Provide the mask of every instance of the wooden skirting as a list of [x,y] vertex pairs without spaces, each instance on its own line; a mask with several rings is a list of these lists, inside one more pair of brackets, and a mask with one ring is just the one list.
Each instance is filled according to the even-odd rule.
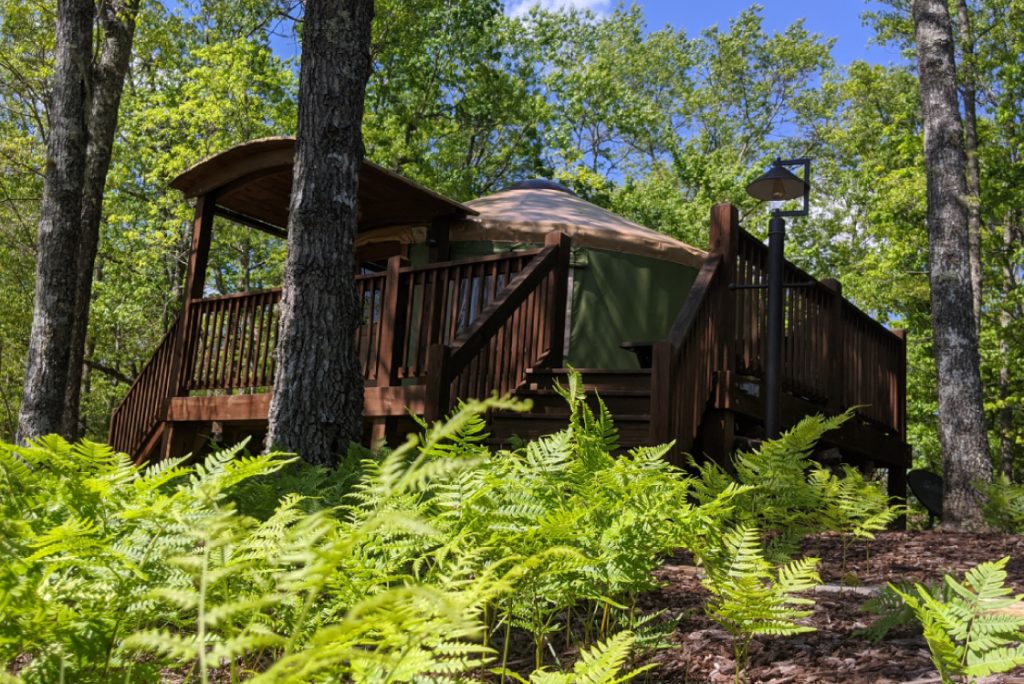
[[[259,422],[267,420],[271,397],[270,393],[241,395],[178,397],[169,399],[166,422]],[[409,386],[367,387],[364,392],[364,417],[369,418],[404,416],[409,412],[419,415],[424,414],[425,400],[425,388],[422,384]]]

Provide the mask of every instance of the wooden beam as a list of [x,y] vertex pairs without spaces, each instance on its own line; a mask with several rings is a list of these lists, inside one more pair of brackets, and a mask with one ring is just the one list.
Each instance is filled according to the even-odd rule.
[[247,421],[267,421],[271,393],[258,394],[196,397],[175,397],[170,400],[166,420],[173,422]]
[[[193,397],[175,397],[170,400],[167,415],[167,422],[263,422],[267,421],[271,392],[257,394]],[[420,416],[424,413],[426,387],[422,385],[389,387],[367,387],[364,391],[364,416],[371,418],[395,416],[405,416],[409,411]]]
[[231,221],[250,227],[283,239],[287,239],[287,232],[283,229],[266,222],[255,219],[229,209],[218,206],[214,209],[216,214]]
[[197,199],[193,224],[185,291],[187,299],[197,299],[202,298],[205,285],[205,279],[209,256],[215,208],[215,204],[211,197],[203,195]]
[[409,412],[418,415],[424,415],[426,400],[426,385],[409,385],[407,386],[377,387],[367,387],[364,392],[364,417],[406,416]]
[[[211,196],[203,195],[197,199],[194,217],[184,295],[184,300],[177,333],[171,353],[169,373],[169,396],[174,397],[187,391],[188,377],[191,372],[190,355],[192,344],[194,340],[191,310],[192,300],[201,299],[205,285],[205,278],[209,257],[215,205]],[[162,450],[166,452],[169,447],[168,440],[170,436],[165,430],[166,439]]]

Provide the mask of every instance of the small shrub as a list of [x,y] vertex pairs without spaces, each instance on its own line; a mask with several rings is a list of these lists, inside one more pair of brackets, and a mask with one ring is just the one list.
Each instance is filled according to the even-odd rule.
[[848,412],[832,417],[808,416],[776,440],[763,442],[758,450],[752,453],[740,452],[734,459],[735,477],[713,462],[690,463],[697,470],[692,495],[703,504],[724,494],[727,487],[737,484],[745,488],[731,499],[732,519],[735,524],[754,526],[763,533],[766,557],[773,562],[783,562],[799,552],[801,541],[809,534],[825,531],[838,531],[842,536],[844,569],[847,548],[852,538],[871,538],[899,515],[903,509],[891,507],[889,498],[878,484],[866,481],[857,469],[844,465],[843,477],[838,477],[810,458],[813,448],[825,433],[842,425],[852,414]]
[[786,635],[814,631],[812,627],[797,622],[811,615],[811,610],[796,607],[813,605],[813,600],[799,597],[795,593],[809,590],[821,581],[815,570],[818,559],[808,558],[797,560],[776,569],[764,558],[757,529],[742,525],[724,538],[727,562],[720,565],[709,566],[704,584],[713,595],[707,606],[707,613],[732,636],[735,661],[737,683],[748,665],[749,647],[754,635]]
[[915,591],[905,591],[891,584],[892,591],[901,596],[920,621],[934,663],[944,683],[974,680],[995,673],[1007,671],[1024,664],[1024,647],[1021,643],[1024,614],[1020,609],[1023,595],[1011,596],[1011,590],[1005,587],[1007,557],[998,561],[983,563],[968,571],[962,583],[947,575],[944,579],[948,592],[947,600],[940,600],[920,584],[915,585]]
[[999,473],[991,485],[985,488],[986,499],[983,511],[985,521],[993,527],[1007,533],[1020,534],[1024,529],[1024,485],[1013,484],[1005,475]]

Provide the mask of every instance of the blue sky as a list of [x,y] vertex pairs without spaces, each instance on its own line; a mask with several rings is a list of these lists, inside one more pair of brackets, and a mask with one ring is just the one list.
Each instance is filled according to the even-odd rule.
[[[873,32],[862,24],[860,14],[874,7],[876,3],[863,0],[760,0],[757,4],[763,5],[766,28],[771,31],[783,29],[795,20],[803,18],[808,30],[836,39],[833,55],[838,63],[845,64],[860,59],[882,64],[896,63],[901,61],[898,49],[870,44]],[[636,0],[647,20],[649,29],[654,30],[668,25],[684,29],[686,34],[691,36],[714,24],[726,27],[730,19],[746,8],[754,4],[754,0]],[[506,6],[513,12],[525,5],[539,4],[545,7],[574,6],[591,9],[599,13],[611,12],[618,3],[613,0],[505,0]]]

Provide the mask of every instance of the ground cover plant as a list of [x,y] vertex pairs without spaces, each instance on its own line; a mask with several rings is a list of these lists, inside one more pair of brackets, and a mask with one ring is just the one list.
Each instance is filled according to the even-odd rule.
[[779,563],[788,560],[800,547],[801,541],[810,534],[825,531],[839,531],[843,544],[843,566],[852,539],[871,539],[874,533],[884,529],[903,512],[875,482],[867,482],[859,470],[844,464],[837,475],[812,459],[813,450],[823,434],[840,426],[853,415],[851,411],[831,417],[815,416],[807,417],[776,440],[764,442],[755,452],[737,452],[732,462],[733,472],[729,473],[713,461],[690,461],[698,476],[692,491],[700,502],[712,501],[729,487],[739,485],[744,488],[735,498],[731,516],[733,523],[751,525],[763,533],[768,559]]
[[[48,437],[28,447],[0,446],[0,663],[8,676],[27,681],[157,681],[170,675],[192,681],[454,681],[621,682],[645,670],[643,655],[668,643],[677,616],[640,608],[645,596],[658,587],[655,570],[681,547],[693,554],[711,592],[707,612],[732,634],[741,666],[754,635],[787,635],[808,630],[803,618],[813,601],[794,595],[818,582],[811,558],[777,566],[766,559],[761,533],[751,516],[757,496],[777,497],[778,482],[747,483],[721,472],[696,478],[668,464],[665,447],[638,448],[620,455],[613,419],[603,404],[589,408],[578,376],[559,391],[572,409],[566,429],[510,450],[495,451],[485,444],[485,411],[518,408],[515,402],[496,399],[464,405],[447,422],[432,425],[397,449],[374,454],[354,451],[340,470],[312,467],[284,454],[249,455],[242,444],[195,463],[176,458],[143,469],[103,445]],[[748,458],[793,460],[832,423],[817,418]],[[835,476],[819,474],[801,481],[824,491]]]
[[[492,453],[483,443],[483,411],[516,406],[500,400],[471,404],[396,450],[360,460],[356,475],[308,467],[283,454],[247,455],[240,446],[214,454],[194,465],[177,458],[143,469],[103,445],[47,437],[28,447],[0,447],[0,524],[3,528],[0,568],[0,664],[25,681],[156,681],[171,668],[191,680],[207,682],[212,676],[263,681],[375,681],[454,680],[471,675],[508,679],[518,675],[540,681],[616,681],[630,676],[625,654],[658,636],[634,611],[635,596],[653,586],[651,572],[677,542],[679,528],[713,513],[686,503],[688,479],[662,459],[664,449],[641,449],[622,457],[612,457],[617,434],[607,411],[590,412],[575,380],[564,396],[574,405],[567,429],[511,452]],[[571,648],[574,663],[559,660]],[[518,658],[528,641],[529,660]]]

